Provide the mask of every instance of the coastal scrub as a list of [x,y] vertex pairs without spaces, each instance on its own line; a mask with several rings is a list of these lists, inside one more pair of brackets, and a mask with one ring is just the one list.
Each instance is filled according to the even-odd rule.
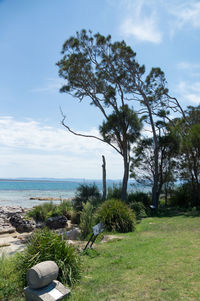
[[81,267],[81,261],[80,257],[73,246],[66,244],[66,242],[61,235],[57,235],[56,232],[51,231],[45,227],[44,229],[36,230],[32,236],[26,248],[23,252],[17,254],[17,268],[21,274],[21,279],[23,280],[23,284],[26,285],[26,274],[28,269],[37,264],[43,261],[50,260],[55,261],[59,267],[59,271],[58,280],[71,286],[73,284],[80,279]]

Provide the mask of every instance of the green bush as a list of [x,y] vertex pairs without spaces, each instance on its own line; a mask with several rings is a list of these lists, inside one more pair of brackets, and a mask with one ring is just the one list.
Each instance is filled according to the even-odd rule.
[[78,224],[79,226],[80,222],[80,212],[74,211],[73,211],[71,215],[71,223],[74,224]]
[[60,213],[60,215],[64,215],[65,216],[69,219],[70,219],[73,211],[72,204],[72,202],[70,201],[65,200],[61,200],[60,204],[58,205],[57,205],[59,209]]
[[125,204],[122,201],[114,199],[112,199],[104,202],[100,207],[97,212],[97,220],[103,222],[107,231],[115,231],[123,233],[134,231],[136,223],[136,218],[134,212]]
[[141,220],[142,218],[147,217],[146,209],[143,203],[141,202],[133,202],[129,204],[130,208],[133,210],[136,215],[137,220]]
[[83,239],[87,237],[90,234],[92,230],[92,226],[94,225],[94,208],[92,204],[88,202],[87,203],[83,205],[83,209],[80,214],[80,223],[79,227],[81,231],[81,235]]
[[120,200],[121,199],[122,185],[120,184],[116,185],[118,184],[113,184],[113,187],[108,187],[107,193],[107,197],[108,201],[110,199],[116,199]]
[[137,191],[135,192],[130,192],[127,197],[126,203],[129,204],[137,202],[143,203],[146,209],[149,209],[151,204],[151,198],[149,194],[143,192]]
[[49,217],[64,215],[68,218],[72,217],[71,216],[72,210],[72,206],[70,201],[61,201],[61,203],[57,205],[58,204],[53,204],[53,202],[48,202],[38,206],[36,206],[30,211],[27,214],[28,217],[32,217],[34,220],[42,222],[46,221]]
[[83,203],[84,205],[87,201],[89,202],[95,207],[97,207],[102,201],[102,197],[97,186],[94,184],[90,185],[86,184],[81,184],[77,189],[75,198],[73,200],[73,205],[74,209],[78,212],[82,211],[83,207]]
[[191,183],[184,183],[176,188],[174,191],[173,190],[170,197],[169,204],[172,206],[176,206],[184,208],[194,207],[195,206],[199,206],[200,204],[200,200],[199,202],[200,196],[200,185],[193,186]]
[[75,282],[80,278],[81,266],[80,257],[73,246],[67,245],[62,236],[58,235],[54,232],[44,228],[43,230],[39,230],[35,231],[26,247],[24,251],[17,254],[17,269],[21,274],[21,278],[23,281],[24,285],[26,285],[26,276],[27,270],[36,264],[47,260],[51,260],[56,262],[59,268],[58,280],[69,285],[71,285]]

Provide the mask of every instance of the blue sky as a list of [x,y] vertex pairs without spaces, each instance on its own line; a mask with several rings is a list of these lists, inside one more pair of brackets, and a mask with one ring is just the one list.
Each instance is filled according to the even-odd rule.
[[190,0],[96,0],[0,0],[0,106],[1,110],[0,119],[0,178],[27,177],[52,177],[101,178],[101,155],[104,154],[107,160],[107,170],[108,178],[122,178],[122,159],[106,145],[96,141],[75,137],[66,132],[60,124],[61,117],[59,110],[60,105],[66,114],[69,125],[75,130],[83,133],[98,134],[98,127],[102,120],[101,114],[86,102],[79,103],[68,95],[58,93],[63,81],[58,77],[58,69],[55,64],[61,57],[60,51],[65,40],[81,29],[91,29],[94,33],[99,32],[105,35],[111,34],[114,41],[123,39],[136,51],[138,62],[146,66],[147,72],[152,67],[160,67],[165,73],[171,95],[178,98],[183,107],[190,105],[199,105],[200,99],[200,1]]

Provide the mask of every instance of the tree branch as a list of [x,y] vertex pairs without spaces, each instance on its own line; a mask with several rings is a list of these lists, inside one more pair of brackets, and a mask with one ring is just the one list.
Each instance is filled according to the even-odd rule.
[[77,136],[88,138],[93,138],[105,143],[109,145],[114,149],[121,155],[123,156],[122,152],[119,150],[112,144],[96,136],[92,135],[88,135],[82,134],[75,132],[74,131],[70,129],[70,127],[65,124],[65,121],[66,117],[63,113],[60,107],[60,111],[63,118],[61,122],[62,125],[71,133]]

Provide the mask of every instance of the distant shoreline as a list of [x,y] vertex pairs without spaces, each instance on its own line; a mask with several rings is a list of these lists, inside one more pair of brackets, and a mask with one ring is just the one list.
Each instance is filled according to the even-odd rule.
[[[36,180],[29,179],[31,180],[27,179],[0,179],[0,182],[58,182],[60,183],[65,182],[63,183],[67,182],[71,182],[78,183],[80,182],[77,180],[73,180],[75,181],[71,180],[43,180],[37,179],[39,180],[35,179]],[[84,179],[83,182],[84,184]],[[80,181],[81,183],[81,180]]]
[[[103,181],[100,179],[67,179],[48,179],[44,179],[36,178],[34,179],[0,179],[0,182],[62,182],[60,183],[64,182],[81,183],[90,183],[97,182],[101,183]],[[116,180],[108,179],[107,179],[107,182],[114,182],[119,183],[122,181],[117,179]],[[135,182],[133,181],[129,180],[131,181],[129,182]]]

